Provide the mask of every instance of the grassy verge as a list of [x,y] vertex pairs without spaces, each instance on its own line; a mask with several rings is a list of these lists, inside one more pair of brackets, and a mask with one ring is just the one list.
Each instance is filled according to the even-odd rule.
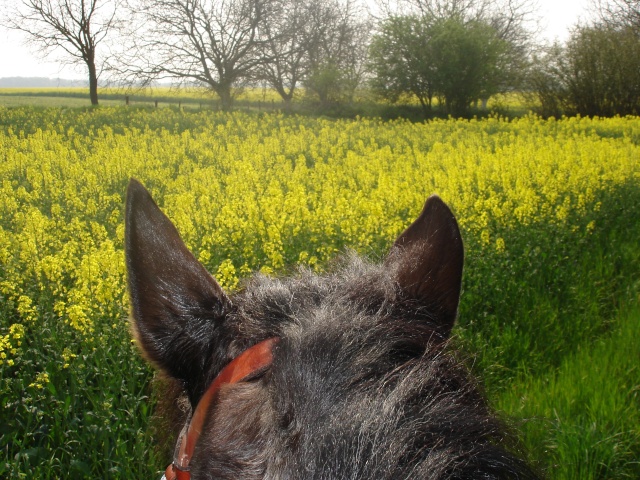
[[531,450],[535,449],[534,455],[547,471],[548,477],[559,479],[640,478],[640,380],[640,309],[636,307],[622,313],[615,321],[616,327],[611,334],[584,345],[563,361],[557,371],[534,377],[522,376],[499,398],[498,407],[527,420],[523,423],[524,439]]
[[640,190],[631,182],[602,199],[603,214],[598,221],[599,227],[589,236],[573,242],[570,232],[554,233],[543,225],[505,233],[505,242],[512,245],[507,255],[479,259],[471,252],[467,279],[469,299],[463,295],[460,338],[468,343],[467,351],[480,352],[475,367],[484,380],[497,408],[520,420],[524,442],[533,460],[550,479],[640,478],[640,295],[640,260],[638,211],[640,204]]
[[[281,111],[310,116],[325,116],[335,118],[354,118],[358,116],[377,117],[388,119],[404,118],[416,121],[424,121],[425,114],[416,99],[408,98],[394,105],[377,97],[370,91],[364,90],[357,93],[351,101],[338,104],[320,105],[301,91],[290,105],[286,105],[274,90],[261,88],[245,88],[235,98],[233,110],[262,112]],[[153,88],[129,90],[114,88],[102,88],[99,93],[100,106],[125,106],[128,98],[129,106],[144,107],[172,107],[190,110],[220,110],[219,98],[208,90],[200,89],[159,87]],[[9,107],[26,106],[75,108],[90,105],[88,89],[80,87],[52,88],[0,88],[0,106]],[[511,118],[525,115],[537,106],[530,105],[523,95],[515,93],[494,95],[486,105],[476,104],[468,111],[468,116],[486,117],[493,112]],[[433,111],[428,114],[427,118],[448,118],[448,114],[439,108],[436,100]]]
[[[35,107],[63,107],[68,108],[85,107],[90,104],[89,99],[63,96],[57,96],[11,95],[0,94],[0,106],[9,107],[34,106]],[[115,106],[123,103],[122,101],[114,100],[102,100],[100,104],[107,106]]]

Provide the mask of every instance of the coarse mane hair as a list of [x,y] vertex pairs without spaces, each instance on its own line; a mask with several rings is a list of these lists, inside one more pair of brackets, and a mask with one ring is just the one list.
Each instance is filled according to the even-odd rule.
[[[192,479],[512,479],[537,478],[516,448],[518,442],[489,407],[480,387],[447,344],[456,315],[462,275],[463,249],[457,223],[447,206],[438,197],[430,197],[420,217],[397,239],[386,259],[375,265],[352,253],[345,254],[328,273],[318,275],[303,267],[289,277],[273,278],[256,274],[237,292],[229,297],[183,245],[176,230],[140,184],[132,180],[128,190],[126,248],[135,335],[146,357],[176,382],[178,395],[166,395],[173,431],[183,427],[178,417],[195,409],[209,385],[235,357],[265,339],[278,338],[269,367],[237,383],[223,386],[216,394],[189,465]],[[182,413],[175,398],[182,398]]]

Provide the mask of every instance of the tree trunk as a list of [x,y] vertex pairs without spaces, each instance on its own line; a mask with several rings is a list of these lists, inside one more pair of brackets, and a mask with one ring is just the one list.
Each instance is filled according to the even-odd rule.
[[95,63],[92,58],[91,60],[87,61],[87,64],[89,72],[89,79],[90,99],[92,105],[97,106],[98,104],[98,92],[97,94],[98,86],[97,71],[95,65]]
[[424,115],[425,119],[429,119],[431,111],[431,107],[430,102],[428,104],[422,96],[418,95],[416,95],[418,98]]
[[233,99],[231,93],[231,87],[226,85],[221,85],[216,90],[220,98],[221,108],[224,111],[230,111],[232,106]]
[[292,94],[283,97],[284,105],[284,111],[289,112],[291,111],[292,99]]
[[276,92],[279,94],[286,107],[290,106],[293,97],[295,85],[290,87],[288,92],[287,92],[281,82],[280,84],[275,85]]

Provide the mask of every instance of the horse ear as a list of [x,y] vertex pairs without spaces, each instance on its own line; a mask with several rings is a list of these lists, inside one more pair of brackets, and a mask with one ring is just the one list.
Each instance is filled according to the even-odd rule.
[[132,311],[134,333],[142,350],[151,361],[174,377],[197,389],[205,368],[215,354],[215,341],[221,342],[218,330],[224,322],[225,315],[232,305],[219,285],[186,247],[173,224],[160,210],[144,187],[138,181],[131,179],[127,191],[125,229],[125,251]]
[[431,315],[438,331],[444,338],[448,337],[455,321],[460,296],[464,254],[462,240],[457,222],[452,212],[438,196],[433,195],[428,198],[420,215],[396,240],[387,259],[394,273],[395,279],[404,295],[415,301]]

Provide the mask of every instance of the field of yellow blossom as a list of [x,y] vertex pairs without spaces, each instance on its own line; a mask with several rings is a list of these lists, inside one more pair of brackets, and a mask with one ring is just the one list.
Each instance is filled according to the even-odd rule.
[[70,109],[0,108],[0,478],[154,478],[169,460],[155,451],[150,421],[154,402],[149,384],[154,375],[133,346],[128,329],[123,250],[123,201],[129,177],[138,177],[175,224],[190,248],[226,289],[241,288],[243,278],[257,270],[276,275],[301,262],[319,270],[347,247],[374,259],[381,258],[395,237],[416,217],[428,195],[436,192],[456,211],[465,241],[466,261],[462,300],[454,344],[482,378],[491,402],[513,418],[534,463],[551,478],[640,478],[640,345],[636,340],[640,332],[640,118],[542,120],[532,115],[510,121],[496,117],[480,120],[437,120],[425,123],[369,119],[335,120],[288,115],[124,108]]

